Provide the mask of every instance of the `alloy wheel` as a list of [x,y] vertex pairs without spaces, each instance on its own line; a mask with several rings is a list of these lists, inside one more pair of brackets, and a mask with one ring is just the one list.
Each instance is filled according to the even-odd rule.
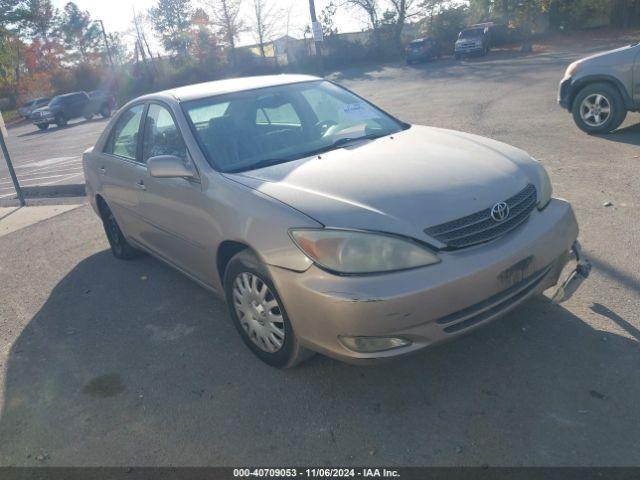
[[583,101],[580,108],[580,114],[583,121],[591,127],[599,127],[605,124],[610,117],[611,113],[611,105],[608,99],[603,94],[595,93],[586,97]]

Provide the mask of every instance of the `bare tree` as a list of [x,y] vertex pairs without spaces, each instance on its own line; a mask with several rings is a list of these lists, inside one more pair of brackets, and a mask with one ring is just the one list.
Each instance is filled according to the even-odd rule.
[[343,0],[341,6],[351,7],[353,8],[362,10],[367,15],[370,25],[372,29],[376,29],[378,25],[379,21],[379,17],[378,13],[379,9],[377,0]]
[[339,5],[363,11],[367,16],[372,32],[374,46],[377,50],[379,46],[379,33],[378,29],[379,23],[379,8],[377,0],[345,0]]
[[417,0],[389,0],[393,6],[394,12],[396,15],[396,21],[394,31],[394,43],[399,48],[401,47],[402,39],[402,32],[405,24],[408,19],[418,14],[418,13],[414,8],[417,4]]
[[253,0],[253,11],[254,15],[253,20],[253,29],[256,39],[259,44],[261,56],[266,57],[264,45],[268,41],[273,37],[276,32],[277,27],[278,13],[275,9],[274,5],[271,0]]
[[240,16],[240,11],[242,0],[209,0],[207,4],[211,13],[211,18],[213,25],[217,27],[223,39],[228,45],[230,49],[232,62],[235,64],[235,47],[240,33],[247,30],[243,20]]

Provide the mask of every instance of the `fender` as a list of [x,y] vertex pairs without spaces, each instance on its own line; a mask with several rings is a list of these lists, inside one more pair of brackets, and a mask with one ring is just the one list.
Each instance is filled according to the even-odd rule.
[[571,91],[569,95],[568,110],[571,110],[573,105],[573,101],[578,92],[584,87],[590,84],[597,83],[609,83],[614,85],[622,96],[626,109],[630,111],[636,111],[638,108],[630,94],[621,81],[614,76],[603,74],[598,74],[596,75],[587,75],[574,80],[571,84]]

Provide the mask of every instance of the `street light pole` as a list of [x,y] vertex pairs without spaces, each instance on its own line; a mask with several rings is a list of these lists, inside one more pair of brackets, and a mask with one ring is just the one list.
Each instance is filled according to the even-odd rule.
[[[315,47],[315,53],[318,66],[319,73],[323,76],[323,72],[322,45],[322,39],[317,36],[318,28],[318,24],[317,20],[314,0],[309,0],[309,5],[310,13],[312,24],[312,32],[314,37]],[[322,32],[321,26],[319,31]]]

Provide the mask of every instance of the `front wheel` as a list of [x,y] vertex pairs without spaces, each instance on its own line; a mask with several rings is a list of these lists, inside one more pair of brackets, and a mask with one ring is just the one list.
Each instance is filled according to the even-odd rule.
[[296,337],[286,311],[266,268],[250,250],[244,250],[233,257],[227,266],[224,277],[224,285],[227,302],[232,320],[243,341],[253,353],[266,363],[274,367],[283,368],[292,367],[314,354],[300,345]]
[[580,129],[590,134],[609,133],[618,128],[622,123],[626,117],[627,111],[622,98],[620,94],[615,87],[604,83],[596,83],[587,86],[578,93],[573,102],[572,111],[573,117],[576,124]]
[[91,113],[87,113],[89,114],[86,114],[84,118],[88,121],[92,120],[92,119],[94,115]]
[[62,127],[66,126],[68,122],[66,118],[63,114],[58,114],[55,119],[55,122],[58,127]]
[[43,124],[38,124],[37,127],[42,131],[47,130],[49,126],[48,122]]

